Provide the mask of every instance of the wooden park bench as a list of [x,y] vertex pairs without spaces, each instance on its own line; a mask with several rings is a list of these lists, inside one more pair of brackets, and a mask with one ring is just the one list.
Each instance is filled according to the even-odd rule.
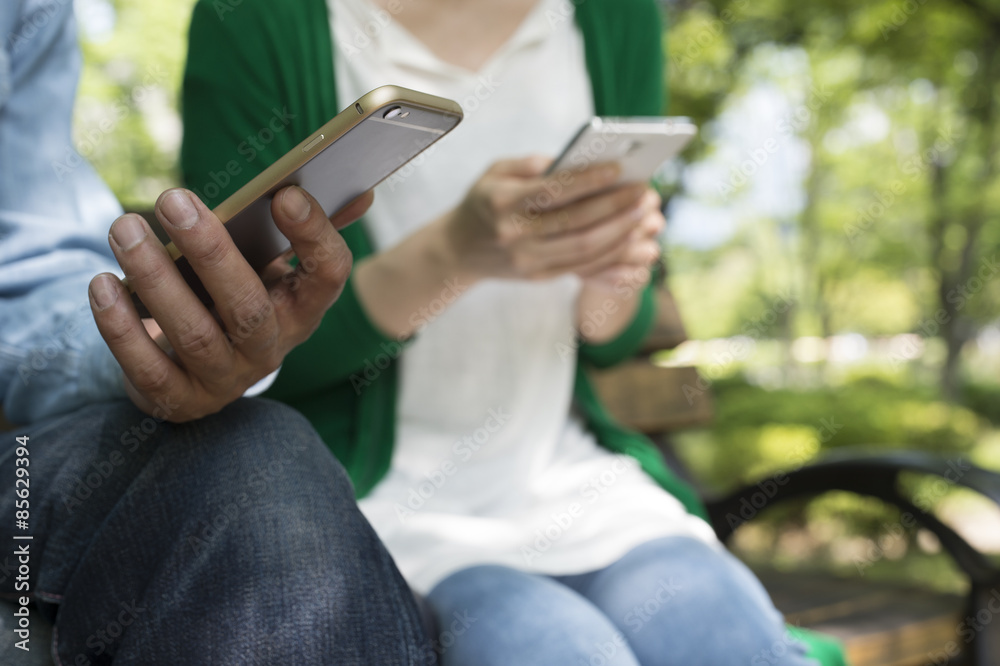
[[[965,663],[983,666],[1000,664],[1000,614],[989,611],[992,594],[997,596],[993,609],[1000,607],[1000,574],[998,568],[932,515],[920,511],[898,486],[899,473],[912,472],[943,476],[947,470],[946,462],[935,456],[916,453],[855,452],[833,455],[788,474],[788,480],[768,502],[768,507],[787,500],[818,495],[831,490],[845,490],[875,497],[915,515],[920,526],[934,533],[968,579],[971,587],[966,596],[939,594],[916,588],[876,583],[865,580],[844,580],[813,573],[783,573],[771,570],[756,571],[789,622],[841,639],[852,666],[915,666]],[[673,297],[665,289],[658,292],[658,319],[639,356],[617,367],[592,373],[596,387],[611,413],[624,424],[650,435],[682,478],[691,479],[670,447],[670,434],[684,428],[707,424],[713,416],[710,392],[683,390],[698,385],[698,371],[692,367],[661,367],[652,362],[651,353],[676,347],[687,338]],[[705,502],[718,536],[726,541],[733,531],[731,516],[739,516],[742,502],[754,500],[756,485],[719,496],[705,493]],[[1000,505],[1000,475],[972,467],[957,482],[981,493]],[[978,615],[981,627],[967,644],[961,634],[964,618]],[[0,634],[9,635],[10,612],[0,611]],[[961,649],[961,656],[947,656],[949,646]],[[10,428],[0,413],[0,432]],[[6,644],[0,647],[0,664],[4,662]],[[993,622],[984,623],[983,609]]]

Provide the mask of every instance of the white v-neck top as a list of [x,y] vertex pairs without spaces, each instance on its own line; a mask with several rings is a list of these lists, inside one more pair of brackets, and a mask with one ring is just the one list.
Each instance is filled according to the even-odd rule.
[[[411,585],[424,594],[450,573],[487,562],[548,574],[580,573],[608,566],[637,545],[658,537],[682,534],[717,543],[711,528],[650,479],[634,459],[602,449],[571,410],[575,362],[575,310],[581,282],[573,275],[545,282],[489,280],[474,285],[442,284],[441,299],[413,316],[429,322],[401,357],[394,454],[388,474],[359,505]],[[380,85],[397,84],[459,101],[466,115],[460,126],[422,157],[376,189],[375,202],[365,218],[377,250],[389,248],[461,201],[468,189],[495,160],[536,153],[555,155],[593,112],[590,83],[585,63],[582,37],[563,0],[541,0],[512,37],[477,73],[442,61],[387,13],[362,0],[330,0],[338,97],[345,104]]]

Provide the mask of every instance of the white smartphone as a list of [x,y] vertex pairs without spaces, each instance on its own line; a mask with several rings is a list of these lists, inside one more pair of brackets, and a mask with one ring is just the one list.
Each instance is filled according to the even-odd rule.
[[608,162],[618,162],[623,168],[617,184],[645,182],[651,179],[661,165],[681,152],[697,133],[697,128],[689,118],[681,117],[594,117],[580,129],[547,172],[552,174],[562,171],[581,171],[594,164]]
[[[327,216],[331,216],[363,193],[371,189],[456,127],[463,117],[462,108],[454,101],[396,86],[382,86],[366,94],[325,124],[220,204],[213,211],[225,225],[236,245],[251,266],[259,272],[290,248],[290,243],[276,227],[271,215],[271,201],[280,189],[293,184],[302,187],[318,200]],[[211,306],[213,301],[190,265],[158,224],[150,225],[164,243],[182,275],[204,304]],[[151,316],[131,286],[124,280],[141,317]]]

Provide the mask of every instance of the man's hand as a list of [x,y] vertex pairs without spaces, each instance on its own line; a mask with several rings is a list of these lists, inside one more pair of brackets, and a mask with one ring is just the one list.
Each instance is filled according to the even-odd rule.
[[324,314],[339,295],[351,271],[352,255],[337,230],[361,216],[373,201],[370,192],[356,200],[329,220],[316,200],[296,186],[279,191],[272,203],[272,213],[279,230],[289,239],[300,264],[294,270],[285,258],[279,259],[264,272],[267,287],[241,255],[221,222],[194,194],[182,189],[167,190],[157,201],[156,214],[171,239],[188,260],[215,302],[215,313],[206,308],[183,279],[165,249],[142,218],[133,214],[124,215],[113,224],[108,239],[118,262],[158,325],[170,348],[164,350],[149,334],[119,279],[109,273],[96,276],[90,285],[90,300],[97,326],[122,368],[130,398],[144,412],[176,423],[192,420],[217,412],[280,366],[286,354],[316,331]]

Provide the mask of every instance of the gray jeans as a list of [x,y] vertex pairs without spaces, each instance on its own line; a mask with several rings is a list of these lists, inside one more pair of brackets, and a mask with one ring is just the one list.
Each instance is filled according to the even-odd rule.
[[[237,664],[356,665],[431,664],[434,660],[413,596],[358,507],[347,475],[303,416],[282,404],[260,399],[242,399],[215,415],[184,425],[155,421],[125,402],[94,405],[74,414],[0,436],[0,592],[8,601],[19,598],[16,548],[28,547],[32,655],[8,645],[19,639],[6,631],[2,639],[17,665],[50,650],[43,630],[46,619],[54,624],[50,649],[58,664]],[[25,499],[16,495],[17,435],[27,434],[30,487],[28,529],[17,528],[15,501]],[[4,626],[13,618],[5,609]]]

